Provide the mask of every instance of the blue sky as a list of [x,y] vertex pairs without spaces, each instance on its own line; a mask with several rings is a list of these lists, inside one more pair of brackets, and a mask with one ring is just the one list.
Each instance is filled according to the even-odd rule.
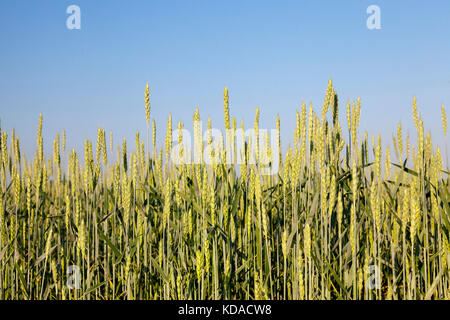
[[[144,90],[146,82],[150,84],[152,115],[158,126],[158,141],[164,135],[166,118],[171,111],[175,123],[181,119],[190,128],[194,109],[198,105],[203,122],[210,116],[215,127],[223,128],[222,96],[224,85],[229,88],[231,114],[245,121],[247,127],[252,126],[255,107],[261,108],[261,127],[273,129],[276,113],[280,114],[284,144],[291,140],[295,121],[295,111],[303,101],[320,110],[328,79],[332,78],[341,103],[341,118],[344,122],[346,101],[362,97],[361,129],[373,133],[381,133],[388,142],[399,121],[412,132],[411,103],[415,94],[427,129],[431,129],[435,142],[443,143],[440,115],[441,103],[450,110],[450,6],[449,0],[417,1],[350,0],[346,1],[199,1],[89,1],[85,0],[57,1],[0,1],[0,114],[2,130],[15,128],[28,155],[33,152],[39,112],[44,114],[44,140],[47,153],[51,151],[52,141],[56,134],[66,128],[69,148],[75,146],[81,151],[85,137],[95,140],[97,127],[114,130],[115,144],[120,143],[125,136],[133,147],[136,129],[145,137]],[[81,30],[67,30],[66,25],[66,8],[73,3],[81,7]],[[381,8],[381,30],[368,30],[366,26],[366,8],[373,3]]]

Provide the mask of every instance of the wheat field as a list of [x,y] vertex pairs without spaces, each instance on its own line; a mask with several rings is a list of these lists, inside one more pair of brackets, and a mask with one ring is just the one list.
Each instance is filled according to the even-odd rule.
[[[346,104],[347,118],[340,124],[338,97],[330,79],[320,113],[303,103],[296,113],[296,127],[291,145],[282,155],[279,117],[274,121],[276,146],[271,146],[259,127],[259,109],[256,110],[252,136],[248,139],[238,137],[237,130],[245,130],[243,121],[237,128],[236,118],[230,116],[228,89],[224,89],[224,130],[218,139],[199,125],[200,115],[198,108],[193,115],[194,143],[192,150],[184,147],[183,135],[173,136],[172,117],[168,118],[163,147],[156,146],[156,124],[151,118],[149,85],[145,89],[146,140],[137,131],[133,149],[125,141],[114,148],[112,131],[108,137],[104,129],[99,129],[96,143],[86,140],[83,155],[66,149],[66,131],[53,140],[53,156],[44,155],[41,116],[38,123],[37,148],[33,159],[28,159],[21,153],[19,137],[1,130],[0,175],[0,299],[300,299],[450,299],[449,246],[450,216],[447,146],[434,145],[430,133],[426,133],[414,97],[412,105],[412,117],[416,130],[413,136],[405,135],[399,123],[390,141],[360,133],[359,124],[361,108],[360,99]],[[447,117],[442,105],[442,135],[447,136]],[[200,154],[196,162],[190,161],[194,154]],[[212,122],[208,119],[206,129],[212,129]],[[174,141],[181,147],[174,153]],[[179,161],[171,161],[173,153]],[[238,141],[243,147],[237,152]]]

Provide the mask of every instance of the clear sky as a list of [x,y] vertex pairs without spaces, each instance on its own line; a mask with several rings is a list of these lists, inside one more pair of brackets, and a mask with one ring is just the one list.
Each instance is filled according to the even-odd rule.
[[[435,140],[443,143],[439,106],[444,103],[450,114],[450,0],[420,1],[384,1],[380,0],[312,1],[213,1],[209,0],[159,1],[72,0],[68,1],[1,0],[0,5],[0,114],[2,130],[15,128],[27,153],[35,149],[35,138],[39,113],[44,115],[44,138],[46,151],[50,152],[55,134],[66,128],[69,148],[76,146],[81,151],[85,137],[95,140],[98,126],[114,132],[116,146],[126,136],[132,149],[136,130],[145,138],[144,87],[149,82],[151,94],[152,116],[157,122],[159,139],[164,135],[166,118],[171,111],[175,125],[181,119],[189,129],[194,109],[198,105],[203,122],[211,116],[214,127],[223,128],[222,96],[224,85],[229,88],[231,113],[239,120],[244,119],[247,127],[252,126],[255,107],[261,108],[261,127],[274,128],[276,113],[281,116],[282,138],[286,143],[291,140],[295,121],[295,111],[303,101],[320,110],[328,79],[332,78],[341,102],[341,118],[345,124],[345,102],[361,96],[362,108],[360,127],[389,139],[400,121],[412,131],[411,107],[413,94],[417,96],[419,109]],[[81,8],[81,30],[66,29],[66,8],[73,3]],[[366,27],[367,7],[373,4],[381,8],[381,30],[371,30]]]

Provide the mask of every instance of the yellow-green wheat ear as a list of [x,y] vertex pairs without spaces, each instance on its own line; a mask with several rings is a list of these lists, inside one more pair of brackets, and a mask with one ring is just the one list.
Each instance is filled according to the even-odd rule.
[[150,119],[150,104],[149,91],[149,87],[147,82],[145,90],[145,110],[147,125],[149,125]]
[[445,137],[447,134],[447,120],[445,108],[443,104],[441,106],[442,125],[442,126],[444,133]]
[[66,132],[64,129],[63,134],[63,141],[62,143],[63,153],[67,152],[66,151]]
[[223,99],[224,107],[224,119],[225,129],[228,130],[231,128],[230,125],[229,106],[229,102],[228,89],[226,86],[224,89]]
[[346,111],[347,110],[346,114],[347,118],[347,122],[348,130],[351,131],[351,121],[352,117],[351,110],[350,105],[351,107],[351,103],[349,100],[347,103],[347,107]]
[[397,129],[397,133],[398,147],[400,155],[403,155],[403,145],[402,128],[401,123],[399,123]]
[[109,139],[110,145],[110,149],[112,153],[113,150],[113,131],[110,131],[110,141]]
[[152,143],[154,150],[156,147],[156,123],[154,119],[152,122]]
[[418,130],[418,124],[419,126],[418,117],[418,112],[416,98],[414,95],[413,100],[413,116],[414,124],[417,130]]

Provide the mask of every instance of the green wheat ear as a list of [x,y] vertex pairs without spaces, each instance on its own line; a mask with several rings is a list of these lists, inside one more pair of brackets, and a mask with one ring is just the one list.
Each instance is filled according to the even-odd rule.
[[444,106],[445,105],[441,105],[441,109],[442,125],[443,130],[445,137],[447,134],[447,121],[446,112]]
[[150,102],[150,96],[148,83],[146,84],[145,93],[145,113],[146,117],[147,125],[149,125],[150,119],[150,107],[151,109]]

